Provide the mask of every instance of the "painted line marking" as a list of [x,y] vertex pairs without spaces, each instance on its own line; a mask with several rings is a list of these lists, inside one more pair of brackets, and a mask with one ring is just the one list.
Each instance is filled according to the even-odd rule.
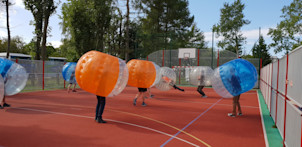
[[[144,116],[133,113],[122,111],[110,109],[105,110],[107,111],[111,111],[125,114],[134,116],[143,118],[149,120],[153,121],[158,123],[169,127],[178,131],[180,131],[185,134],[202,143],[203,144],[208,144],[198,138],[189,133],[178,128],[169,124],[165,123],[161,121],[157,120]],[[91,107],[83,106],[74,105],[70,105],[68,106],[83,108],[87,108],[92,109]],[[64,106],[64,107],[67,105],[53,104],[43,104],[44,105],[60,106]],[[37,104],[31,104],[25,103],[15,102],[15,103],[31,105],[37,105]],[[43,105],[42,104],[38,104],[39,105]]]
[[[208,109],[203,112],[188,124],[183,128],[182,127],[181,131],[179,131],[172,137],[163,144],[160,146],[162,147],[166,145],[168,143],[173,139],[175,138],[173,137],[175,137],[183,131],[198,119],[207,112],[218,103],[224,98],[222,98],[219,100],[208,108]],[[211,146],[209,145],[205,143],[206,146]]]
[[[30,111],[34,111],[48,113],[60,115],[71,116],[75,117],[86,118],[92,119],[95,117],[86,116],[82,115],[72,114],[60,112],[49,111],[36,109],[26,108],[16,108],[12,107],[10,108],[17,109],[26,110]],[[173,135],[163,132],[158,130],[143,126],[131,123],[120,121],[110,119],[106,119],[106,120],[114,122],[128,125],[137,127],[152,131],[161,134],[171,137],[173,137]],[[184,139],[178,138],[180,137],[174,137],[177,139],[184,142],[189,144],[193,146],[199,147],[199,145],[194,144]]]
[[262,110],[260,102],[259,98],[260,99],[258,92],[257,91],[257,96],[258,100],[257,98],[258,102],[259,108],[261,119],[262,126],[263,130],[264,136],[266,147],[268,147],[269,146],[268,141],[266,130],[264,123],[263,114],[262,115]]

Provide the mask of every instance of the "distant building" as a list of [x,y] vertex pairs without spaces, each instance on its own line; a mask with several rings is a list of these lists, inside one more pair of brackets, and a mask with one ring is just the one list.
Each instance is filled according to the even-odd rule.
[[[32,56],[30,55],[18,53],[9,53],[9,58],[7,58],[13,60],[18,59],[22,59],[31,60],[32,58]],[[66,60],[66,58],[62,57],[48,57],[49,61],[56,61],[65,62]],[[0,57],[6,58],[7,53],[5,52],[1,52],[0,55]]]
[[[18,53],[9,53],[9,58],[7,59],[26,59],[31,60],[31,55],[29,55]],[[5,52],[1,52],[0,55],[0,57],[6,58],[7,53]]]
[[48,57],[49,61],[56,61],[65,62],[66,60],[66,58],[62,57]]

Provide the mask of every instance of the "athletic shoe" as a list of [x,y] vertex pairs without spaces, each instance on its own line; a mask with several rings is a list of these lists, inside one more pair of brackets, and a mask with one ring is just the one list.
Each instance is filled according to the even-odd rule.
[[236,114],[239,116],[240,116],[244,115],[241,113]]
[[142,106],[146,106],[148,105],[144,102],[143,101]]
[[136,103],[137,99],[136,97],[133,101],[133,105],[136,106]]
[[203,98],[207,98],[207,96],[205,94],[204,96],[200,96]]
[[107,122],[100,118],[99,117],[96,121],[99,123],[107,123]]
[[3,107],[4,106],[0,105],[0,109],[3,109]]
[[5,104],[4,102],[3,107],[10,107],[10,105],[6,103]]
[[237,117],[232,113],[228,113],[228,116],[233,117]]
[[72,92],[78,92],[76,90],[72,90]]
[[180,90],[184,92],[184,89],[180,89]]
[[150,98],[153,98],[154,96],[155,95],[150,95]]

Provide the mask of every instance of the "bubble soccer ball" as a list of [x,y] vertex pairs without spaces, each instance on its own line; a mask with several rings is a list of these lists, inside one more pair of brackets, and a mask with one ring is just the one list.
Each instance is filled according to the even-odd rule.
[[20,92],[26,85],[27,80],[28,78],[28,74],[25,69],[24,67],[5,58],[0,58],[0,72],[4,80],[4,86],[5,92],[4,92],[7,96],[16,94]]
[[127,64],[127,65],[129,72],[129,76],[128,85],[135,87],[142,88],[149,88],[159,82],[159,74],[160,70],[159,66],[154,63],[154,62],[142,60],[132,59]]
[[114,96],[119,94],[125,87],[127,83],[128,79],[128,70],[125,61],[118,58],[101,52],[95,51],[89,51],[82,56],[79,60],[76,67],[75,73],[77,82],[80,87],[86,91],[94,94],[99,96],[108,97]]
[[190,72],[190,74],[189,78],[190,84],[197,86],[210,86],[211,84],[211,78],[213,74],[213,72],[212,68],[211,68],[207,66],[198,66],[194,67]]
[[70,78],[73,72],[75,72],[75,70],[77,63],[73,62],[68,62],[63,66],[62,70],[62,74],[65,81],[69,82],[70,80]]
[[171,89],[172,88],[172,84],[175,84],[176,80],[176,74],[173,69],[172,69],[168,67],[161,67],[160,70],[160,77],[161,77],[158,84],[156,84],[156,88],[162,91],[167,91]]
[[235,59],[224,64],[214,70],[214,74],[211,81],[212,81],[212,85],[215,91],[221,96],[226,98],[230,98],[234,96],[240,95],[240,94],[245,92],[248,91],[254,87],[258,77],[257,74],[256,68],[248,61],[243,59]]

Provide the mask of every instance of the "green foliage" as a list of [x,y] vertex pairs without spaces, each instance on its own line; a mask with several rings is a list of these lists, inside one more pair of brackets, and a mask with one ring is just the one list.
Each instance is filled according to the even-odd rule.
[[144,54],[145,56],[150,53],[158,50],[165,49],[169,49],[190,46],[194,45],[188,43],[196,38],[195,42],[199,41],[199,46],[203,46],[202,41],[197,39],[203,39],[203,36],[195,26],[190,30],[194,20],[194,17],[190,15],[188,8],[188,1],[184,0],[164,0],[166,1],[159,0],[155,0],[151,1],[147,0],[136,0],[136,8],[143,11],[147,16],[141,19],[142,25],[142,29],[139,35],[141,39],[140,48],[145,49]]
[[36,43],[32,41],[32,42],[29,43],[24,46],[24,51],[27,55],[28,54],[32,56],[32,58],[36,56],[35,47],[35,45]]
[[246,37],[245,39],[242,34],[240,30],[244,24],[245,25],[246,25],[250,23],[250,21],[246,19],[244,19],[244,15],[243,12],[245,5],[241,3],[241,0],[236,0],[235,2],[231,4],[227,3],[224,3],[224,8],[221,9],[220,20],[220,22],[214,26],[214,30],[217,34],[217,36],[223,36],[223,40],[222,40],[218,42],[218,46],[224,49],[237,53],[238,56],[240,56],[242,52],[242,47],[245,42]]
[[[69,0],[69,3],[63,4],[62,9],[62,20],[63,32],[66,36],[66,38],[70,39],[72,47],[69,48],[74,48],[78,55],[81,55],[91,50],[95,50],[104,51],[104,44],[106,41],[105,35],[108,31],[110,25],[110,21],[112,16],[111,14],[113,9],[112,4],[112,0],[101,0],[103,1],[95,0]],[[70,59],[73,60],[75,59]]]
[[[22,39],[21,37],[17,36],[15,37],[13,37],[10,42],[10,52],[13,53],[26,53],[25,49],[24,51],[24,46],[25,44]],[[0,39],[0,52],[6,52],[7,50],[7,46],[8,42],[7,38],[4,38]]]
[[277,53],[285,50],[287,52],[294,49],[296,47],[301,44],[302,24],[302,0],[293,0],[293,2],[288,6],[284,6],[282,10],[283,15],[280,16],[285,20],[283,20],[279,23],[275,29],[271,28],[269,29],[269,33],[268,33],[272,38],[274,42],[270,44],[271,47],[275,47],[274,52]]
[[262,58],[263,63],[263,67],[264,66],[268,64],[271,63],[271,58],[268,52],[268,47],[265,43],[263,36],[261,35],[259,39],[259,40],[258,44],[255,44],[252,49],[253,55],[253,57],[258,58]]
[[67,61],[70,62],[77,62],[77,61],[80,57],[76,50],[75,46],[72,41],[68,40],[69,39],[65,39],[64,38],[63,43],[59,48],[58,51],[60,54],[60,56],[67,58]]

